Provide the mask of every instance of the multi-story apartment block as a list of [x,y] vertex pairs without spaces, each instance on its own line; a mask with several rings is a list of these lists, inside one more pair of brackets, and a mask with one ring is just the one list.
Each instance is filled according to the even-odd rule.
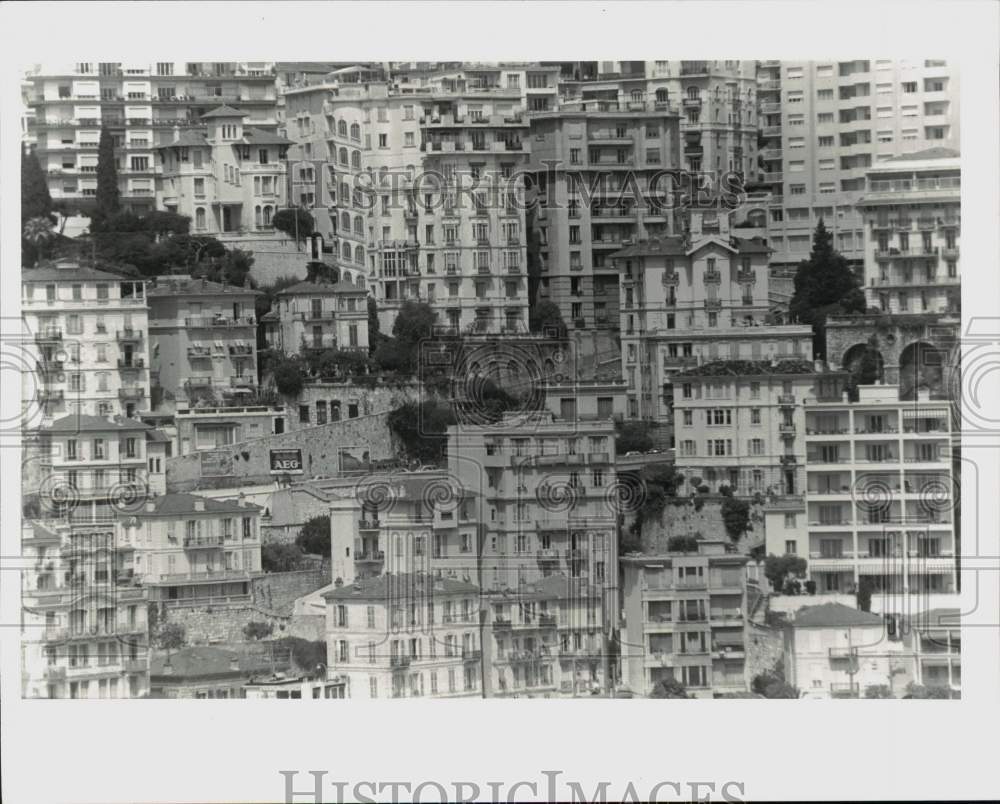
[[319,215],[318,231],[333,244],[326,249],[338,255],[341,268],[364,268],[379,305],[381,328],[390,330],[396,313],[405,299],[424,299],[439,312],[439,322],[453,328],[478,332],[522,331],[527,329],[526,263],[522,169],[526,162],[529,142],[520,77],[524,71],[460,70],[434,74],[421,84],[402,88],[382,82],[324,84],[286,92],[287,134],[300,145],[296,157],[322,169],[322,197],[314,198],[317,207],[328,207],[328,216]]
[[802,494],[805,476],[805,403],[808,398],[840,399],[848,376],[840,373],[817,373],[811,360],[787,359],[779,361],[716,361],[674,374],[674,430],[677,469],[688,478],[696,477],[714,492],[727,485],[735,494],[777,496]]
[[248,287],[241,287],[182,276],[154,277],[147,291],[149,310],[149,332],[152,345],[150,365],[156,388],[174,400],[186,400],[190,403],[207,398],[238,400],[241,395],[252,394],[257,385],[255,298],[263,294]]
[[812,231],[821,217],[834,235],[834,248],[859,265],[864,257],[866,230],[856,203],[865,189],[865,173],[887,159],[936,146],[959,148],[959,75],[956,67],[942,60],[900,60],[882,59],[839,62],[767,62],[762,81],[774,90],[760,96],[761,129],[768,134],[757,177],[764,186],[782,189],[766,203],[769,243],[774,250],[773,264],[793,266],[809,255]]
[[919,613],[908,621],[914,652],[914,682],[929,687],[947,687],[956,692],[961,692],[961,643],[960,610],[957,606],[953,608],[937,608]]
[[177,454],[185,455],[198,451],[210,451],[226,445],[286,432],[286,426],[290,421],[285,405],[241,405],[237,400],[230,400],[227,404],[217,407],[202,404],[195,406],[178,404],[170,415],[175,429]]
[[155,148],[173,139],[173,128],[197,123],[204,113],[223,104],[235,104],[248,114],[250,126],[273,132],[277,124],[275,109],[277,101],[273,64],[266,62],[185,63],[161,62],[155,63],[80,63],[35,70],[25,78],[32,85],[27,97],[34,115],[29,116],[28,135],[36,140],[36,153],[48,178],[51,197],[86,210],[92,206],[96,195],[97,148],[102,127],[108,129],[114,142],[122,207],[137,213],[153,211],[156,173]]
[[897,594],[956,591],[956,555],[955,510],[958,502],[952,466],[950,409],[947,404],[931,402],[928,395],[921,392],[916,404],[900,402],[898,385],[859,386],[857,403],[806,399],[805,416],[806,466],[806,508],[810,577],[817,582],[818,592],[849,592],[865,575],[872,579],[873,591]]
[[739,239],[730,232],[730,215],[724,210],[691,209],[688,236],[656,238],[631,245],[613,254],[621,280],[622,366],[627,385],[627,416],[669,422],[676,395],[670,380],[681,369],[716,360],[812,359],[812,329],[804,325],[777,325],[770,323],[768,248],[761,239]]
[[122,520],[120,540],[121,550],[134,556],[133,574],[149,589],[149,601],[166,607],[209,605],[215,602],[250,601],[250,578],[261,571],[260,507],[241,500],[215,500],[188,494],[172,493],[146,500],[144,505]]
[[907,654],[900,638],[890,636],[885,621],[881,616],[837,603],[825,603],[799,609],[785,625],[783,636],[783,664],[786,683],[798,688],[803,698],[860,698],[868,686],[889,686],[892,690],[900,671],[908,671],[912,660]]
[[700,61],[560,62],[560,102],[563,106],[572,101],[616,104],[618,108],[650,103],[669,104],[682,110],[681,131],[684,138],[682,167],[690,171],[713,173],[717,176],[729,172],[748,176],[753,172],[757,143],[757,81],[756,62],[747,60]]
[[37,498],[38,515],[86,524],[112,521],[119,512],[139,504],[165,482],[165,464],[154,460],[162,455],[157,447],[149,446],[158,442],[151,427],[135,419],[123,418],[116,419],[74,414],[65,416],[36,431],[31,460],[23,478],[22,492],[31,499]]
[[960,307],[959,239],[960,233],[960,159],[957,151],[939,147],[895,157],[880,163],[868,171],[865,192],[857,203],[868,235],[864,248],[865,289],[868,305],[893,314],[957,312]]
[[412,697],[481,697],[483,688],[479,590],[474,584],[420,573],[405,573],[362,579],[330,589],[323,594],[327,604],[326,636],[328,655],[328,674],[346,680],[347,698],[376,699]]
[[621,636],[621,661],[624,684],[635,693],[645,696],[650,694],[659,681],[671,678],[683,684],[691,695],[702,697],[746,690],[744,633],[746,606],[745,556],[730,552],[725,542],[705,540],[698,543],[697,551],[623,557],[621,561],[624,624]]
[[530,166],[539,204],[534,220],[541,244],[542,275],[538,294],[558,304],[564,320],[577,329],[619,329],[618,270],[610,257],[625,243],[671,233],[674,185],[666,172],[681,167],[679,113],[666,102],[622,103],[598,100],[564,104],[559,111],[531,114],[532,149]]
[[516,589],[533,580],[561,573],[571,578],[584,579],[603,590],[605,623],[613,620],[611,613],[617,610],[617,551],[618,485],[615,469],[613,420],[561,420],[545,410],[528,418],[510,413],[494,425],[461,423],[448,428],[448,468],[466,489],[474,493],[479,501],[479,520],[485,530],[480,556],[484,572],[480,585],[486,590]]
[[147,305],[144,281],[102,272],[68,260],[23,272],[22,278],[22,314],[29,340],[25,347],[36,363],[37,371],[24,373],[24,404],[37,404],[44,420],[67,413],[104,417],[115,415],[135,416],[138,411],[149,408]]
[[148,647],[146,591],[133,585],[130,574],[119,571],[115,565],[117,547],[113,523],[73,524],[64,519],[25,520],[22,532],[22,551],[28,568],[24,571],[22,593],[24,627],[22,684],[24,697],[61,698],[134,698],[143,696],[148,689]]
[[483,595],[483,604],[493,639],[484,639],[487,648],[483,655],[488,663],[488,696],[517,697],[587,696],[607,691],[609,680],[609,658],[605,636],[605,621],[602,603],[603,591],[583,580],[570,578],[562,574],[554,574],[526,584],[513,593],[492,593]]
[[297,354],[305,350],[334,349],[368,351],[368,315],[367,302],[368,290],[364,276],[360,271],[353,282],[344,277],[336,283],[320,282],[302,282],[283,289],[277,295],[277,307],[265,318],[266,338],[269,347],[289,354]]
[[191,218],[195,233],[211,234],[273,231],[272,219],[276,211],[288,204],[284,197],[287,165],[285,161],[290,141],[271,132],[253,127],[246,123],[249,112],[224,105],[207,112],[197,122],[206,129],[175,129],[173,137],[156,145],[157,164],[156,189],[157,206]]
[[404,476],[369,476],[360,481],[348,496],[332,501],[330,507],[332,543],[332,578],[347,583],[384,574],[392,575],[421,573],[478,583],[480,539],[474,487],[465,488],[441,472],[421,472]]

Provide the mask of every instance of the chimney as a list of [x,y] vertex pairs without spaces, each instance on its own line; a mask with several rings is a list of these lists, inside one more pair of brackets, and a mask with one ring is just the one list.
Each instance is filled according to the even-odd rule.
[[205,504],[203,499],[196,499],[193,504],[193,510],[197,512],[203,512],[205,509]]
[[146,512],[150,513],[154,513],[156,508],[156,503],[152,500],[147,500],[145,504],[145,508]]
[[230,670],[236,672],[240,670],[239,661],[239,657],[235,655],[230,658]]

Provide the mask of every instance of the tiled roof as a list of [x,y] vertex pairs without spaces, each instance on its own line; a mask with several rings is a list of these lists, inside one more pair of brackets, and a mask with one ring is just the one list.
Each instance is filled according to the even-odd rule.
[[178,296],[227,294],[260,296],[264,294],[260,291],[250,288],[181,275],[165,275],[156,277],[156,285],[150,284],[147,289],[147,296],[152,297],[164,297],[174,295]]
[[803,607],[796,612],[793,619],[788,623],[793,627],[822,627],[879,626],[884,625],[884,620],[879,615],[853,608],[837,603],[825,603],[820,605]]
[[354,583],[336,588],[323,594],[325,600],[365,600],[380,601],[428,595],[456,595],[479,594],[479,587],[473,584],[448,578],[437,578],[423,573],[403,573],[358,580]]
[[504,593],[517,600],[528,599],[539,600],[589,598],[599,597],[600,593],[592,586],[582,583],[580,579],[576,579],[560,574],[555,574],[527,584]]
[[280,290],[278,296],[287,295],[291,296],[298,295],[328,295],[348,293],[367,293],[367,289],[343,280],[336,283],[324,282],[314,282],[304,281]]
[[236,117],[249,117],[248,113],[242,111],[227,105],[221,105],[201,116],[201,119]]
[[961,613],[959,607],[939,607],[912,615],[911,622],[914,626],[921,628],[931,628],[935,629],[956,628],[960,627],[961,621]]
[[50,433],[71,434],[79,432],[116,431],[147,431],[151,428],[146,424],[134,419],[124,418],[114,421],[102,417],[79,414],[70,414],[54,421],[49,427],[41,429],[43,433]]
[[160,430],[156,429],[153,429],[146,432],[146,441],[157,443],[170,443],[171,439],[167,434]]
[[280,136],[255,128],[245,128],[243,138],[246,143],[254,145],[293,145],[292,141]]
[[[169,662],[172,670],[168,675],[164,670],[168,657],[167,653],[155,652],[150,657],[150,676],[158,678],[162,681],[202,678],[202,679],[249,676],[255,673],[270,672],[272,665],[270,656],[265,653],[254,654],[214,646],[195,646],[173,651],[169,654]],[[288,669],[288,661],[278,654],[274,669]],[[237,660],[237,669],[232,668],[233,660]]]
[[102,271],[67,260],[57,263],[31,269],[23,269],[22,274],[22,282],[55,281],[107,281],[111,282],[122,281],[143,281],[143,277],[133,278]]
[[[643,240],[625,247],[611,256],[615,259],[622,258],[648,256],[686,256],[691,249],[696,249],[714,238],[709,235],[705,235],[694,241],[679,237],[652,238],[648,240]],[[768,254],[771,250],[761,237],[749,238],[729,237],[728,242],[730,247],[742,254],[751,254],[755,253]],[[725,237],[717,237],[716,240],[726,241]]]
[[[152,498],[148,502],[154,506],[151,512],[144,508],[136,512],[135,516],[140,517],[153,515],[160,516],[172,516],[199,513],[227,513],[242,514],[258,512],[264,510],[259,506],[252,503],[245,503],[241,506],[238,500],[217,500],[186,493],[173,493]],[[203,503],[203,510],[199,511],[195,508],[196,503]]]
[[157,148],[178,147],[203,146],[209,145],[205,136],[205,132],[199,129],[186,129],[179,132],[176,140],[160,144]]
[[960,152],[954,149],[938,146],[940,147],[933,147],[911,153],[901,154],[884,161],[891,162],[897,162],[940,159],[951,158],[956,158],[960,156]]

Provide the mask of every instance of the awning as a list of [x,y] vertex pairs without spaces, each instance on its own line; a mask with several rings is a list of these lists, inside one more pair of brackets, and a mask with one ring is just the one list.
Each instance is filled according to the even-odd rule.
[[853,573],[853,565],[844,561],[834,561],[830,562],[816,561],[810,561],[808,566],[811,572],[838,572]]
[[914,420],[916,419],[949,417],[949,410],[946,408],[922,408],[912,409],[904,408],[902,411],[904,419]]

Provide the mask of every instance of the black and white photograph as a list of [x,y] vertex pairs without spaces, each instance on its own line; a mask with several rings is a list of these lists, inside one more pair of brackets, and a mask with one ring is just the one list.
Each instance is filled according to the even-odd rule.
[[[418,43],[370,38],[394,4],[357,4],[369,24],[351,47],[346,18],[326,42],[291,43],[352,4],[259,4],[206,4],[221,16],[194,49],[147,26],[144,47],[119,47],[115,35],[58,48],[33,29],[37,47],[3,67],[19,96],[4,99],[4,178],[3,449],[4,467],[4,700],[29,722],[34,708],[55,722],[129,715],[127,743],[157,736],[150,774],[180,769],[184,741],[203,729],[266,744],[270,717],[301,717],[325,734],[329,757],[354,749],[347,718],[397,724],[428,751],[517,722],[481,746],[494,755],[496,788],[418,765],[364,776],[345,760],[310,765],[287,744],[254,793],[258,801],[823,799],[828,791],[758,785],[726,765],[730,752],[761,752],[757,773],[777,774],[784,750],[852,753],[873,721],[874,752],[934,751],[931,715],[965,716],[997,705],[997,653],[962,649],[998,629],[995,404],[999,297],[970,283],[996,273],[996,197],[969,198],[968,180],[996,196],[996,153],[976,162],[962,144],[996,145],[996,79],[956,43],[805,39],[797,57],[768,59],[768,35],[713,41],[731,3],[702,3],[704,34],[676,49],[669,4],[549,4],[548,13],[599,12],[625,30],[657,18],[664,38],[585,37],[577,48],[503,35],[474,55],[495,14],[508,31],[536,27],[529,4],[426,4]],[[602,785],[543,755],[503,773],[503,747],[568,714],[594,741],[606,715],[616,742],[679,740],[694,721],[704,751],[723,752],[701,776],[664,759]],[[281,22],[277,39],[256,24],[234,54],[226,13],[258,6]],[[425,41],[450,6],[477,21],[478,35]],[[995,5],[927,3],[931,11],[966,10],[996,34]],[[195,787],[190,800],[249,800],[219,780],[215,799]],[[924,730],[920,749],[893,745],[893,730]],[[182,800],[179,792],[133,789],[130,800]],[[859,779],[852,797],[901,797]],[[908,6],[871,3],[885,21]],[[776,16],[792,4],[743,4]],[[132,4],[86,3],[97,16]],[[588,762],[617,755],[605,738]],[[399,790],[360,778],[406,779]],[[851,734],[823,734],[836,717]]]

